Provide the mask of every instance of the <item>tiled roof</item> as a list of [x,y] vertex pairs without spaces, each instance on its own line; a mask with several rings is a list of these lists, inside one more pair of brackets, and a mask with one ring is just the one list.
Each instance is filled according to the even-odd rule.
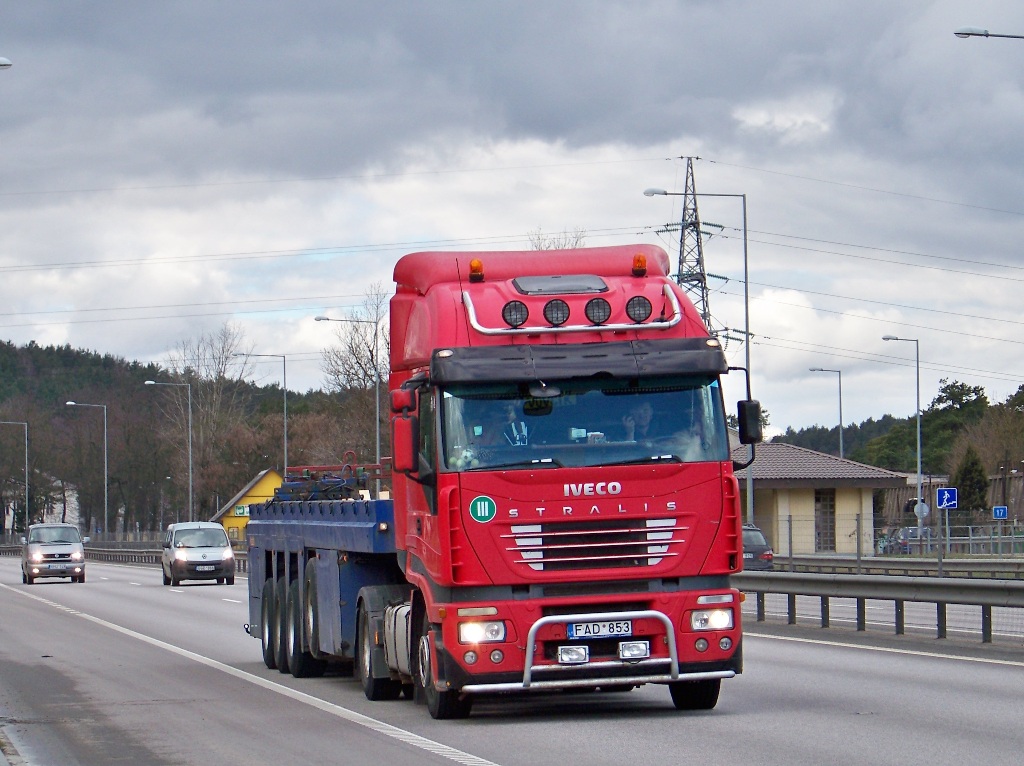
[[[755,460],[749,468],[738,470],[735,474],[743,483],[749,470],[758,487],[767,488],[787,486],[851,486],[880,488],[906,486],[906,476],[902,474],[785,443],[764,443],[755,446]],[[745,462],[749,454],[749,447],[742,445],[732,450],[732,458],[740,462]]]

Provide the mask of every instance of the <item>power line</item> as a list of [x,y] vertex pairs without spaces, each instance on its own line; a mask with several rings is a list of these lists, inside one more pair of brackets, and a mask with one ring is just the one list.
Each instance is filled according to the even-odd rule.
[[842,187],[917,200],[992,212],[1002,213],[1017,216],[1024,216],[1024,211],[1011,210],[984,206],[918,195],[843,182],[834,181],[784,172],[708,159],[710,163],[768,174]]

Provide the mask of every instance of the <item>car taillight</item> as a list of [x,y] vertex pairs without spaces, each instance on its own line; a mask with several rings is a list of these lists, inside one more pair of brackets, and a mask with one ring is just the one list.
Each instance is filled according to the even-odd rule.
[[767,550],[761,554],[758,558],[765,561],[772,562],[774,555],[772,550]]

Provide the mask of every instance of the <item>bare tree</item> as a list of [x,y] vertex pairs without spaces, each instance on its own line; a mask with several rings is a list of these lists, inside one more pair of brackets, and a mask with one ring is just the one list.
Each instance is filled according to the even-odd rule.
[[528,232],[531,248],[537,250],[572,249],[584,247],[587,233],[585,229],[577,227],[571,232],[564,230],[559,234],[544,234],[539,226],[536,230]]
[[[212,507],[217,489],[214,484],[218,477],[216,469],[220,450],[227,441],[227,436],[247,429],[246,421],[249,399],[243,380],[251,374],[253,365],[249,356],[253,347],[237,325],[226,323],[216,331],[181,341],[170,358],[169,370],[175,382],[191,385],[193,480],[197,519],[210,518],[217,509]],[[168,396],[173,405],[165,410],[180,445],[177,474],[182,478],[177,484],[183,487],[188,477],[188,390],[181,385]]]
[[[322,441],[317,447],[321,454],[333,454],[340,458],[347,450],[355,450],[361,462],[375,454],[376,433],[379,426],[382,455],[390,454],[386,399],[389,370],[390,346],[387,318],[390,293],[386,291],[381,283],[373,283],[362,305],[346,321],[338,322],[336,329],[337,343],[323,350],[321,367],[325,375],[325,387],[336,394],[337,408],[334,438]],[[379,408],[382,422],[373,422]],[[374,396],[381,396],[379,407],[374,402]]]

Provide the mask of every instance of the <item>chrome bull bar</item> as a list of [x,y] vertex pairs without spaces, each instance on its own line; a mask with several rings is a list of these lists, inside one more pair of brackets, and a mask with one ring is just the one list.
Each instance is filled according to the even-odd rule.
[[[459,690],[464,693],[486,693],[546,690],[628,684],[663,683],[730,678],[735,677],[735,671],[727,670],[692,673],[680,673],[675,631],[671,621],[664,613],[654,610],[568,614],[542,617],[532,625],[528,634],[525,655],[527,659],[522,682],[487,684],[467,684]],[[545,626],[562,623],[618,620],[655,619],[666,628],[669,657],[635,660],[606,660],[568,665],[533,665],[532,661],[536,648],[536,637],[539,630]],[[551,680],[534,680],[533,675],[567,670],[570,666],[574,670],[581,669],[599,671],[595,677]],[[660,666],[668,666],[664,673],[630,676],[602,675],[601,671],[626,668]]]

